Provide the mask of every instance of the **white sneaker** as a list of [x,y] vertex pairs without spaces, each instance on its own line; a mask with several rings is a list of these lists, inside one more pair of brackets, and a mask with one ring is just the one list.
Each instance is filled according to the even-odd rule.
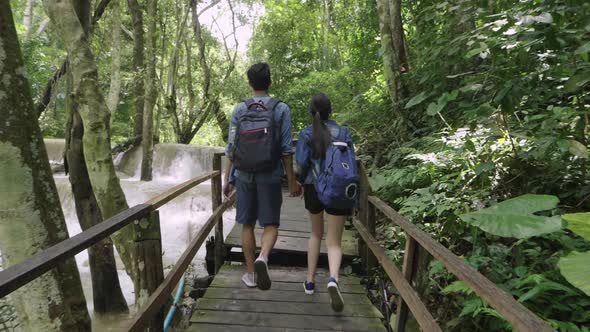
[[269,274],[268,267],[267,263],[265,259],[260,256],[255,262],[255,269],[257,277],[256,279],[256,283],[259,289],[263,290],[267,290],[271,288],[271,280]]
[[253,288],[257,286],[256,281],[255,274],[253,271],[252,273],[248,272],[244,274],[241,279],[244,284],[249,288]]

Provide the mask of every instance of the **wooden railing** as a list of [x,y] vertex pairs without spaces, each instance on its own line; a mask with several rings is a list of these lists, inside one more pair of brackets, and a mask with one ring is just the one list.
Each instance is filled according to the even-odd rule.
[[[416,278],[417,249],[421,248],[438,260],[454,275],[461,280],[518,330],[524,332],[536,332],[555,331],[548,324],[476,270],[468,265],[461,259],[417,227],[406,220],[393,209],[377,197],[371,195],[371,189],[364,166],[359,161],[359,167],[361,178],[360,200],[357,215],[353,222],[362,240],[359,247],[362,260],[367,271],[376,266],[378,262],[400,294],[397,310],[396,331],[400,332],[405,331],[405,327],[408,316],[408,308],[423,331],[442,331],[437,323],[410,283]],[[380,211],[389,221],[400,227],[406,236],[406,243],[402,271],[397,268],[387,256],[384,250],[375,238],[376,209]]]
[[146,259],[143,271],[149,271],[152,279],[154,275],[161,275],[155,280],[149,280],[147,290],[150,295],[146,303],[141,306],[140,310],[133,318],[128,328],[129,331],[140,331],[146,327],[152,326],[157,330],[161,330],[161,321],[154,321],[154,317],[163,309],[176,285],[201,246],[211,231],[215,226],[215,261],[216,271],[223,263],[225,251],[223,241],[223,225],[221,216],[235,201],[234,195],[222,203],[221,166],[222,153],[215,153],[213,164],[213,171],[187,181],[174,187],[142,204],[134,206],[82,232],[43,251],[20,263],[10,267],[0,272],[0,299],[54,268],[64,260],[72,257],[78,253],[133,222],[137,225],[144,224],[143,220],[150,222],[149,227],[136,227],[135,236],[136,244],[135,248],[141,256],[142,245],[148,242],[156,242],[157,248],[161,248],[159,224],[157,209],[199,184],[211,179],[211,186],[213,213],[199,231],[173,268],[164,279],[162,268],[161,255],[156,255],[150,259]]

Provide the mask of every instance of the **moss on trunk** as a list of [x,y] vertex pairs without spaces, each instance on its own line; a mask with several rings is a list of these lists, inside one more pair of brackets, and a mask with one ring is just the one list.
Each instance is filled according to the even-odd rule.
[[[44,4],[47,12],[56,30],[63,41],[68,53],[73,82],[72,96],[79,106],[79,113],[82,119],[85,130],[83,140],[84,155],[92,187],[103,217],[107,219],[129,208],[115,170],[111,152],[110,125],[110,113],[99,85],[97,67],[86,37],[71,1],[45,0]],[[133,270],[133,243],[132,228],[126,227],[113,236],[116,247],[130,276],[135,280],[135,274]]]
[[[23,261],[27,258],[47,248],[68,238],[65,222],[36,115],[33,105],[29,85],[24,72],[24,66],[9,2],[3,0],[0,4],[0,87],[0,156],[0,189],[0,248],[3,254],[3,266],[7,267]],[[11,297],[17,308],[22,328],[26,331],[90,331],[90,323],[79,275],[73,257],[60,264],[55,268],[13,293]]]

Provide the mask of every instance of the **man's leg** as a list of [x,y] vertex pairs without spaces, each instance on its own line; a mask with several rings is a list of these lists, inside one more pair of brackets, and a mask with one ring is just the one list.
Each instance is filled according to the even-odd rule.
[[255,272],[254,263],[255,251],[256,245],[254,233],[254,228],[256,220],[257,211],[256,196],[256,186],[253,184],[243,182],[237,179],[235,187],[237,196],[236,199],[236,222],[242,225],[241,239],[242,241],[242,249],[246,263],[247,273],[242,277],[242,281],[249,287],[255,287],[256,283],[254,273]]
[[268,261],[268,258],[275,244],[278,237],[278,225],[269,225],[264,227],[264,231],[261,240],[261,250],[260,255],[264,260]]
[[254,273],[254,264],[256,244],[254,232],[254,228],[255,224],[243,224],[242,227],[241,237],[242,243],[242,249],[244,256],[247,268],[247,272]]
[[268,290],[271,286],[271,282],[268,270],[268,259],[278,237],[278,228],[280,224],[280,213],[282,202],[282,192],[281,183],[259,184],[257,186],[257,191],[258,217],[259,222],[264,228],[263,235],[261,241],[261,254],[255,262],[255,271],[257,275],[257,286],[262,290]]

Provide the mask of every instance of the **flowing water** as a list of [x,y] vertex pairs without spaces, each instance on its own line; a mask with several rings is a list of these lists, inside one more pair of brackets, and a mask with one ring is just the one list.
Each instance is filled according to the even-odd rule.
[[[173,186],[211,170],[213,154],[221,150],[218,148],[171,144],[158,144],[154,150],[153,175],[154,180],[150,182],[138,181],[141,162],[141,150],[136,149],[118,156],[115,160],[122,187],[125,193],[129,206],[142,203]],[[211,199],[211,185],[209,181],[196,187],[160,208],[160,219],[163,253],[163,263],[166,275],[212,212]],[[55,173],[54,178],[56,183],[70,236],[80,233],[81,229],[77,219],[69,181],[64,173]],[[92,291],[87,250],[76,255],[76,260],[80,273],[89,309],[92,314]],[[133,285],[126,273],[118,256],[116,255],[119,278],[126,300],[131,307],[134,303]],[[63,140],[45,140],[52,166],[57,166],[63,163]],[[202,275],[207,274],[204,266],[205,248],[204,244],[193,262],[194,269]],[[94,330],[112,330],[115,319],[94,319]],[[230,210],[224,214],[224,232],[226,237],[235,221],[235,210]]]

